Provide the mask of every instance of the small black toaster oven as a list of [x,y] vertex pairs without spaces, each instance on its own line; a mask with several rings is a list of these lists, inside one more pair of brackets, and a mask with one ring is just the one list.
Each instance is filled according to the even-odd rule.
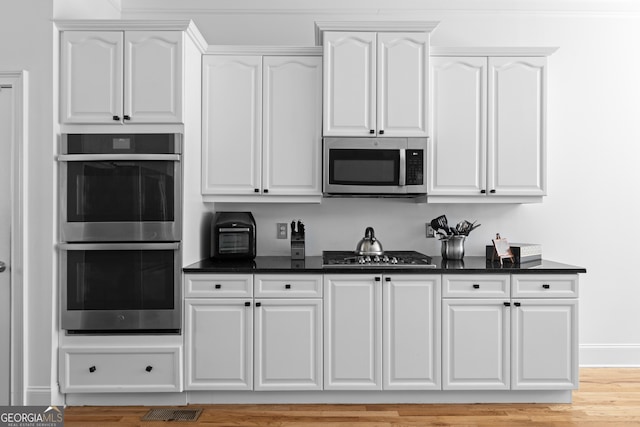
[[256,255],[256,225],[255,220],[251,212],[218,212],[213,216],[211,231],[211,257],[218,259],[254,259]]

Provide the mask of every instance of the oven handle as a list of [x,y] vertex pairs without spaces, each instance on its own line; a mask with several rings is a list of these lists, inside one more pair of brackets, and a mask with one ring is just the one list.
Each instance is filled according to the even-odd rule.
[[57,161],[180,161],[180,154],[72,154],[70,155],[57,155]]
[[178,250],[180,247],[180,242],[169,242],[165,243],[60,243],[57,245],[59,249],[64,250]]

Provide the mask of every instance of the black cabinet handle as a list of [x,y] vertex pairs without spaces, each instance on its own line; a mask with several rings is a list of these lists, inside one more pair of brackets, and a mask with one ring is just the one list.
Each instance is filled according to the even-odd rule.
[[120,119],[120,117],[118,116],[114,116],[116,115],[112,116],[112,119],[115,121],[119,121]]
[[509,307],[511,305],[510,302],[504,302],[504,304],[503,302],[504,306]]
[[151,365],[148,365],[145,369],[146,372],[151,372],[153,368]]
[[96,371],[96,367],[95,366],[91,366],[89,369],[90,374],[91,373],[94,373]]
[[380,130],[379,133],[379,134],[383,135],[381,134],[384,134],[384,130]]
[[215,284],[215,289],[221,289],[221,284]]
[[550,285],[548,284],[544,284],[541,286],[545,289],[549,289],[550,287]]
[[128,115],[124,115],[123,118],[125,120],[131,120],[130,116]]
[[268,189],[264,189],[263,191],[264,193],[268,193],[270,191]]
[[252,304],[250,302],[246,302],[243,304],[247,307],[248,307]]
[[381,278],[379,277],[375,277],[375,279],[373,279],[377,282],[380,282],[381,280]]
[[480,287],[480,285],[478,284],[474,284],[472,285],[474,289],[479,289]]
[[255,188],[254,191],[255,193],[259,193],[259,189],[257,188]]
[[291,285],[289,284],[285,284],[285,289],[291,289]]
[[480,192],[483,194],[487,193],[486,192],[485,188],[484,190],[483,188]]
[[255,305],[257,307],[261,307],[261,303],[260,302],[256,302]]
[[385,277],[385,281],[390,282],[391,280],[391,278],[389,277]]
[[517,307],[520,307],[521,305],[521,303],[520,302],[516,302],[513,304]]
[[489,192],[493,194],[497,192],[496,191],[495,189],[491,189],[493,190],[489,190],[491,191]]
[[375,134],[375,130],[372,129],[368,132],[371,134]]

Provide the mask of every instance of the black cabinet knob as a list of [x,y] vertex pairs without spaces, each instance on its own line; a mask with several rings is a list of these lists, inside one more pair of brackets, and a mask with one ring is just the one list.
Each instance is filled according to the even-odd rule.
[[285,284],[285,289],[291,289],[291,285],[289,284]]
[[96,367],[95,366],[91,366],[89,369],[90,374],[91,373],[94,373],[96,371]]
[[244,303],[245,307],[248,307],[252,304],[250,302],[246,302]]
[[504,304],[503,302],[504,306],[509,307],[510,306],[510,302],[504,302]]
[[485,188],[484,190],[483,188],[480,192],[483,194],[487,193],[486,192]]
[[261,307],[261,303],[260,302],[256,302],[255,305],[257,307]]
[[263,191],[264,193],[268,193],[270,191],[268,189],[264,189]]
[[147,372],[151,372],[153,368],[151,365],[147,365],[149,366],[146,366],[145,371]]
[[123,118],[125,120],[131,120],[130,116],[128,115],[124,115]]
[[116,115],[112,116],[112,119],[115,121],[119,121],[120,119],[120,117],[118,116],[114,116]]
[[480,287],[480,285],[478,284],[474,284],[472,285],[474,289],[479,289]]
[[544,284],[541,286],[545,289],[549,289],[550,287],[550,285],[548,284]]
[[392,281],[391,280],[391,278],[389,277],[385,277],[385,281],[388,282]]
[[490,191],[491,195],[492,194],[496,193],[496,191],[497,190],[493,189],[491,190]]
[[513,304],[517,307],[520,307],[521,305],[521,303],[520,302],[516,302]]
[[255,188],[254,191],[255,193],[259,193],[260,190],[257,188]]
[[380,130],[379,133],[380,135],[384,134],[384,130]]
[[215,284],[215,289],[221,289],[221,284]]
[[380,282],[381,281],[381,277],[375,277],[375,279],[373,279],[377,282]]
[[375,134],[375,130],[372,129],[368,132],[371,134]]

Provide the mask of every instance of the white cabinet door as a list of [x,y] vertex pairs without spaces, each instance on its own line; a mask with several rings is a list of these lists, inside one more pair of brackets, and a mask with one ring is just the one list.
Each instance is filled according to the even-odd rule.
[[384,390],[428,390],[441,388],[440,345],[440,296],[441,280],[439,275],[391,275],[385,277],[383,288],[383,386]]
[[264,103],[263,116],[263,163],[262,190],[264,195],[320,195],[322,191],[321,184],[321,127],[322,113],[321,109],[322,97],[322,57],[282,56],[265,56],[263,60],[263,99]]
[[477,196],[481,194],[481,190],[486,189],[486,159],[487,61],[487,57],[431,57],[432,78],[431,101],[431,114],[432,137],[429,145],[428,192],[430,196],[446,195],[451,196]]
[[442,338],[443,390],[494,390],[510,388],[509,366],[510,344],[510,307],[504,306],[508,299],[442,299]]
[[185,299],[185,343],[186,365],[186,390],[253,390],[253,314],[252,299],[202,299]]
[[324,326],[324,390],[381,390],[382,322],[382,307],[381,303],[382,289],[379,276],[369,274],[365,275],[325,275],[324,280]]
[[370,32],[324,32],[323,75],[324,84],[323,97],[323,136],[371,136],[377,132],[376,123],[376,33]]
[[216,56],[203,56],[203,105],[202,194],[250,194],[259,193],[261,185],[262,139],[262,58],[258,56]]
[[546,57],[491,57],[489,61],[488,103],[489,107],[488,140],[488,174],[487,192],[492,193],[495,189],[495,196],[517,195],[522,196],[541,196],[546,193],[545,156]]
[[183,47],[183,33],[178,31],[126,31],[125,35],[124,84],[124,115],[127,123],[179,123],[183,122],[182,115]]
[[428,119],[429,65],[429,33],[377,33],[377,135],[411,137],[428,137],[427,125]]
[[322,390],[322,299],[259,299],[255,305],[255,355],[254,364],[255,380],[255,390]]
[[120,123],[123,113],[123,32],[66,31],[61,34],[61,86],[60,90],[61,102],[61,122],[66,123]]
[[513,308],[512,339],[512,389],[528,390],[537,389],[578,389],[578,301],[574,299],[546,299],[518,299]]

